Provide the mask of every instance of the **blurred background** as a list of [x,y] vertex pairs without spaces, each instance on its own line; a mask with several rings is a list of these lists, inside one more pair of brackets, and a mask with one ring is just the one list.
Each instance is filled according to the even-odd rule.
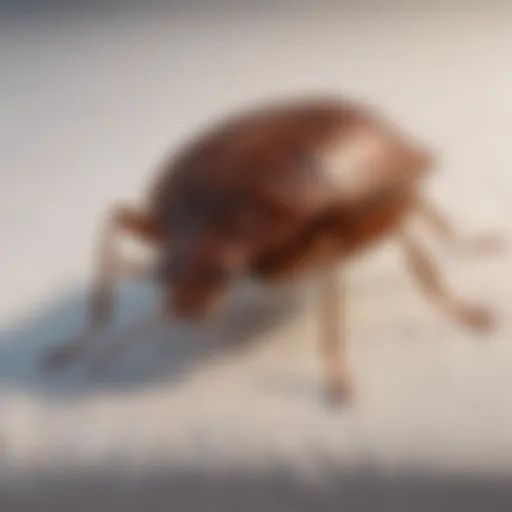
[[[358,398],[352,409],[332,409],[323,401],[322,375],[315,342],[315,314],[307,293],[242,287],[233,294],[216,335],[180,325],[129,352],[104,374],[92,376],[85,363],[53,376],[43,374],[39,355],[83,326],[95,236],[108,206],[115,200],[142,200],[156,164],[199,126],[237,108],[276,95],[310,92],[333,93],[366,99],[440,153],[438,172],[428,191],[466,233],[495,230],[508,235],[512,204],[510,137],[512,130],[512,5],[505,2],[372,0],[320,2],[111,1],[4,1],[0,3],[0,275],[0,510],[234,510],[454,510],[509,510],[512,463],[512,349],[510,255],[506,251],[483,259],[457,257],[434,247],[446,279],[460,295],[484,303],[500,315],[500,330],[487,337],[471,334],[452,323],[420,295],[408,277],[396,248],[387,243],[339,276],[348,280],[348,347]],[[154,306],[154,291],[145,283],[122,283],[119,296],[120,311],[114,329]]]

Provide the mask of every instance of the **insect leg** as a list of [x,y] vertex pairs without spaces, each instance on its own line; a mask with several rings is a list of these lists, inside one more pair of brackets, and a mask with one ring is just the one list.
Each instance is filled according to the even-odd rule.
[[414,276],[426,295],[428,295],[438,303],[442,309],[458,321],[467,326],[479,331],[490,331],[494,325],[492,316],[490,312],[480,306],[469,304],[457,297],[447,288],[434,264],[422,248],[402,229],[399,237],[404,250],[408,267],[413,276]]
[[128,234],[147,243],[154,244],[156,240],[156,230],[150,218],[141,211],[129,206],[119,205],[111,210],[101,231],[96,251],[93,282],[91,289],[88,311],[88,321],[83,331],[67,342],[49,351],[44,357],[45,366],[52,369],[71,362],[79,356],[86,348],[92,337],[106,326],[112,315],[112,309],[114,286],[122,277],[139,275],[143,273],[145,268],[122,257],[120,249],[120,237],[124,234]]
[[342,286],[337,280],[334,272],[326,271],[319,276],[317,290],[318,294],[317,299],[319,318],[319,339],[322,359],[325,368],[329,398],[336,402],[340,402],[350,398],[351,388],[351,383],[348,372],[345,349],[345,340],[341,318],[344,299]]

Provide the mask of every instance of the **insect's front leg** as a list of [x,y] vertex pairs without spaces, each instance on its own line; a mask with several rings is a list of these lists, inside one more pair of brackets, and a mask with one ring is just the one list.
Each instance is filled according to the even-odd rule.
[[344,323],[342,319],[344,315],[344,290],[342,284],[338,280],[334,270],[325,270],[318,276],[317,289],[317,299],[319,319],[319,340],[322,360],[325,370],[328,396],[333,402],[338,403],[350,400],[352,392],[352,384],[349,373],[346,356]]
[[120,242],[121,236],[127,234],[152,245],[156,242],[156,232],[150,218],[137,209],[124,205],[113,208],[103,227],[96,250],[93,282],[90,293],[87,324],[82,331],[67,342],[47,352],[44,356],[44,366],[49,369],[55,369],[71,362],[81,355],[93,337],[106,326],[112,315],[114,287],[121,278],[127,276],[143,276],[147,271],[146,267],[136,262],[127,260],[121,253]]
[[488,232],[470,236],[463,235],[453,224],[443,212],[424,197],[418,197],[416,200],[416,211],[419,215],[430,227],[445,244],[459,251],[473,254],[490,253],[495,252],[505,247],[505,241],[504,237],[497,233]]

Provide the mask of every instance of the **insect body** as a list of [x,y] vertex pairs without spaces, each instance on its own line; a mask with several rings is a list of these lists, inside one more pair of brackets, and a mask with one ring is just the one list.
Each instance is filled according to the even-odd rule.
[[[159,318],[170,313],[192,320],[204,319],[236,278],[247,277],[271,282],[311,273],[317,276],[321,344],[330,395],[337,398],[348,397],[350,381],[343,355],[342,311],[344,299],[342,285],[333,274],[335,267],[369,249],[384,238],[394,236],[404,249],[408,266],[424,290],[458,321],[481,330],[491,328],[491,315],[482,308],[461,302],[446,288],[433,265],[408,229],[407,221],[412,214],[421,216],[445,241],[461,248],[477,249],[492,241],[491,237],[463,239],[422,194],[422,180],[430,174],[435,162],[432,154],[370,109],[340,98],[312,97],[287,101],[277,101],[251,109],[209,127],[163,163],[142,207],[119,205],[111,210],[100,244],[96,278],[91,297],[90,322],[83,334],[48,354],[48,362],[55,364],[71,360],[81,354],[93,334],[105,325],[110,316],[112,287],[122,275],[137,268],[122,259],[117,246],[117,237],[123,232],[141,240],[155,251],[158,263],[155,277],[163,290],[162,306],[158,313]],[[119,348],[137,340],[154,324],[155,318],[141,322],[113,347]]]

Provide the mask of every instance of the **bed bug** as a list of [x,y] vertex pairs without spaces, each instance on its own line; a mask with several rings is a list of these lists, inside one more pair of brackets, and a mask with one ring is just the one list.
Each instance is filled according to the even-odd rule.
[[408,268],[424,291],[455,320],[478,331],[489,331],[494,325],[493,315],[485,308],[459,299],[445,284],[436,267],[413,234],[408,221],[413,215],[422,218],[444,242],[468,251],[489,247],[500,239],[490,233],[466,238],[424,194],[422,184],[435,168],[436,155],[371,107],[340,97],[320,95],[278,99],[244,109],[204,128],[164,159],[141,206],[118,204],[110,209],[101,234],[94,282],[91,288],[90,318],[84,331],[71,340],[44,355],[51,368],[76,360],[87,347],[90,339],[108,323],[112,312],[112,293],[115,283],[127,273],[145,271],[122,257],[118,243],[122,234],[137,238],[153,250],[157,262],[152,274],[162,291],[161,305],[154,317],[142,319],[113,344],[107,361],[122,348],[143,339],[148,329],[171,314],[193,323],[207,317],[237,279],[247,278],[274,283],[312,274],[317,287],[320,357],[323,362],[328,396],[341,401],[351,396],[351,380],[346,358],[343,313],[345,294],[338,267],[392,236],[402,247]]

